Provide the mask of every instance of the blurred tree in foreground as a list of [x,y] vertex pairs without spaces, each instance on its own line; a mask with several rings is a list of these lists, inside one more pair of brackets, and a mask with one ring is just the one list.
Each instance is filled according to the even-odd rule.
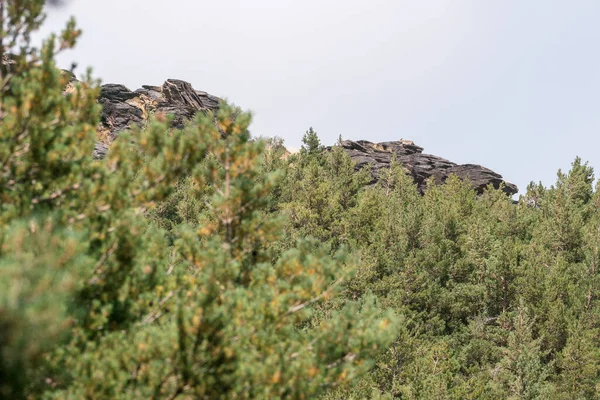
[[[311,240],[299,240],[294,247],[278,255],[268,249],[281,230],[278,216],[264,212],[267,195],[279,177],[279,172],[262,173],[263,142],[249,140],[250,115],[223,104],[217,114],[200,115],[183,130],[172,130],[162,116],[143,130],[134,130],[117,141],[104,161],[92,161],[91,156],[99,114],[96,83],[88,79],[63,94],[67,79],[52,62],[57,51],[73,46],[79,33],[71,22],[59,38],[50,38],[39,51],[30,47],[29,38],[43,20],[43,1],[2,3],[2,41],[7,49],[20,48],[19,60],[3,72],[0,135],[0,222],[0,398],[175,398],[179,396],[203,398],[311,397],[329,387],[341,385],[368,370],[370,358],[393,340],[396,317],[378,310],[374,299],[348,304],[311,329],[301,329],[316,305],[335,296],[355,265],[341,250],[331,257],[325,248]],[[188,182],[186,198],[203,204],[196,217],[168,233],[147,217],[183,181]]]
[[19,399],[176,399],[314,398],[337,399],[592,399],[600,397],[600,194],[591,167],[576,158],[569,172],[559,172],[555,186],[531,185],[516,205],[501,191],[490,188],[478,197],[469,184],[453,177],[421,194],[398,161],[372,181],[369,169],[358,171],[341,146],[324,147],[312,127],[305,133],[300,153],[288,154],[280,139],[254,140],[249,135],[250,114],[223,103],[215,113],[200,114],[181,129],[173,129],[168,116],[158,115],[145,126],[121,133],[102,162],[91,158],[99,117],[98,84],[88,76],[65,91],[70,78],[54,66],[55,53],[72,47],[80,33],[71,20],[63,33],[46,41],[40,50],[31,46],[30,37],[43,21],[44,1],[0,1],[2,66],[0,84],[0,398]]

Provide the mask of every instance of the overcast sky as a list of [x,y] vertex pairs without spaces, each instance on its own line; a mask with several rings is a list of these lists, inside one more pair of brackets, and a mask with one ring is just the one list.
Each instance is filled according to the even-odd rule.
[[333,144],[341,133],[345,139],[379,141],[410,139],[430,153],[461,163],[475,163],[491,168],[519,186],[522,194],[529,181],[553,184],[558,168],[567,169],[577,154],[600,170],[600,51],[600,1],[496,0],[336,0],[71,0],[64,8],[50,12],[45,31],[58,30],[70,14],[75,16],[84,34],[76,49],[58,58],[67,69],[72,60],[78,61],[80,74],[88,65],[104,83],[121,83],[133,90],[144,84],[159,85],[168,77],[190,81],[196,89],[214,94],[254,112],[253,135],[282,136],[289,147],[299,147],[303,132],[312,125],[325,144]]

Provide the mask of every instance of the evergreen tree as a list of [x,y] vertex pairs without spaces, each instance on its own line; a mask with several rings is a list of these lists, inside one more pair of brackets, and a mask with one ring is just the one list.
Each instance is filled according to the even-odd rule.
[[451,176],[442,186],[430,180],[423,195],[397,159],[374,175],[367,167],[359,171],[340,145],[325,148],[312,128],[305,133],[301,152],[290,156],[280,139],[252,139],[249,133],[250,115],[223,102],[217,112],[199,115],[180,129],[172,128],[171,117],[156,116],[148,124],[121,133],[102,162],[91,158],[99,116],[97,83],[88,76],[78,83],[54,66],[55,53],[73,46],[80,33],[70,21],[63,33],[46,41],[40,50],[31,47],[30,38],[43,21],[44,1],[0,1],[0,52],[6,56],[0,75],[0,398],[118,398],[156,398],[495,399],[591,399],[600,396],[600,295],[600,186],[593,187],[593,169],[578,158],[551,188],[532,184],[516,204],[500,190],[490,187],[478,196],[469,184]]
[[502,384],[506,398],[523,399],[535,399],[548,397],[549,384],[547,380],[549,376],[549,366],[543,364],[543,353],[540,346],[540,340],[532,337],[533,322],[527,314],[527,309],[521,305],[517,310],[512,321],[512,329],[508,338],[508,344],[504,351],[505,355],[498,365],[498,372],[497,379]]
[[[281,255],[269,249],[279,232],[279,217],[265,213],[267,195],[280,173],[264,171],[260,164],[265,145],[260,141],[251,142],[248,130],[250,116],[223,104],[216,115],[201,115],[183,130],[170,130],[168,121],[153,120],[148,126],[120,135],[104,161],[92,161],[91,155],[99,113],[94,82],[88,80],[65,94],[66,78],[53,64],[54,41],[47,41],[36,63],[23,63],[21,71],[8,77],[2,100],[2,209],[0,322],[2,333],[0,388],[3,398],[170,398],[189,396],[204,398],[305,398],[349,381],[369,369],[369,359],[393,339],[396,324],[393,314],[382,312],[371,299],[349,304],[305,330],[301,327],[318,304],[339,292],[341,283],[352,272],[354,261],[338,251],[333,255],[311,240],[302,240]],[[179,221],[166,232],[153,222],[166,220],[151,210],[180,193],[176,184],[188,186],[184,198],[204,204],[197,217]],[[9,12],[34,13],[41,19],[41,3],[22,9],[19,1]],[[68,45],[76,33],[71,23],[61,40]]]
[[323,151],[323,147],[319,138],[316,132],[315,132],[311,126],[307,132],[303,135],[302,140],[303,145],[302,150],[306,155],[313,156],[318,154]]
[[95,100],[97,92],[89,88],[91,82],[86,80],[67,94],[62,94],[68,79],[54,66],[53,57],[57,52],[73,46],[79,34],[72,20],[58,38],[50,37],[39,51],[29,45],[31,36],[44,20],[43,1],[2,1],[0,5],[0,54],[3,60],[13,61],[0,67],[0,338],[0,398],[20,398],[35,377],[35,371],[43,362],[44,354],[64,338],[70,323],[68,312],[69,300],[92,264],[81,244],[82,233],[69,229],[84,209],[77,199],[88,188],[80,178],[89,173],[85,166],[89,159],[99,110]]
[[[250,142],[248,130],[249,116],[222,105],[215,126],[211,117],[200,117],[183,132],[193,132],[207,147],[205,161],[191,170],[192,186],[210,184],[214,192],[208,201],[208,211],[198,224],[178,226],[171,269],[160,265],[140,268],[147,275],[156,274],[160,284],[148,287],[136,282],[134,289],[148,292],[136,294],[140,301],[127,307],[137,309],[137,319],[107,332],[99,337],[95,334],[83,348],[75,341],[62,356],[62,365],[74,372],[61,395],[69,397],[129,397],[133,398],[191,396],[202,398],[307,398],[331,385],[339,385],[364,372],[375,349],[386,346],[393,337],[395,322],[393,315],[382,316],[372,301],[347,305],[309,330],[298,329],[298,325],[309,318],[315,305],[335,294],[353,263],[340,252],[331,258],[326,251],[310,241],[299,241],[295,247],[274,258],[268,245],[276,239],[279,229],[278,219],[264,213],[268,193],[278,175],[261,173],[260,165],[263,142]],[[203,190],[195,194],[203,197]]]
[[560,391],[563,395],[562,398],[597,398],[600,394],[600,387],[598,384],[600,373],[600,352],[597,343],[597,328],[591,329],[580,324],[575,324],[572,328],[566,345],[558,359],[558,362],[561,373],[558,380]]

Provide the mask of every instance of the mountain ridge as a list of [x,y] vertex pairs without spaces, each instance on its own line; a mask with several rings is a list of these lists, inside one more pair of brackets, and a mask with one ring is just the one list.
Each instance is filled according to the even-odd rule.
[[[195,89],[189,82],[176,79],[167,79],[161,86],[145,85],[133,91],[120,84],[102,84],[98,101],[102,106],[101,122],[98,128],[99,141],[96,145],[93,154],[94,159],[100,159],[104,157],[111,142],[117,138],[120,132],[135,124],[142,124],[154,113],[174,114],[173,125],[180,128],[185,121],[190,119],[198,112],[215,111],[219,106],[220,98]],[[420,192],[424,192],[429,178],[433,178],[434,182],[442,185],[451,174],[471,182],[476,192],[482,193],[488,185],[499,188],[509,195],[515,195],[518,191],[517,186],[504,180],[501,175],[483,166],[474,164],[458,164],[438,156],[423,153],[423,148],[408,140],[374,143],[364,140],[353,141],[345,140],[340,143],[342,147],[355,162],[357,170],[370,165],[373,182],[377,181],[379,172],[383,168],[388,168],[394,157],[413,178]]]

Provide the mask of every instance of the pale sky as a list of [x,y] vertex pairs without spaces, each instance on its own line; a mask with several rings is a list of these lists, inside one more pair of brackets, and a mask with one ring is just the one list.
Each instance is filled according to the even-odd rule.
[[553,184],[558,168],[567,169],[577,154],[600,170],[600,52],[600,0],[551,1],[547,0],[301,0],[71,0],[65,7],[51,11],[44,32],[57,31],[72,14],[85,32],[76,49],[59,57],[59,63],[67,69],[73,59],[80,64],[76,73],[82,73],[88,65],[104,83],[121,83],[133,90],[144,84],[159,85],[168,78],[188,80],[198,90],[204,90],[254,112],[253,135],[282,136],[289,147],[299,147],[302,134],[312,125],[324,144],[334,144],[340,133],[345,139],[379,141],[410,139],[430,153],[461,163],[475,163],[492,169],[519,186],[521,194],[530,181]]

